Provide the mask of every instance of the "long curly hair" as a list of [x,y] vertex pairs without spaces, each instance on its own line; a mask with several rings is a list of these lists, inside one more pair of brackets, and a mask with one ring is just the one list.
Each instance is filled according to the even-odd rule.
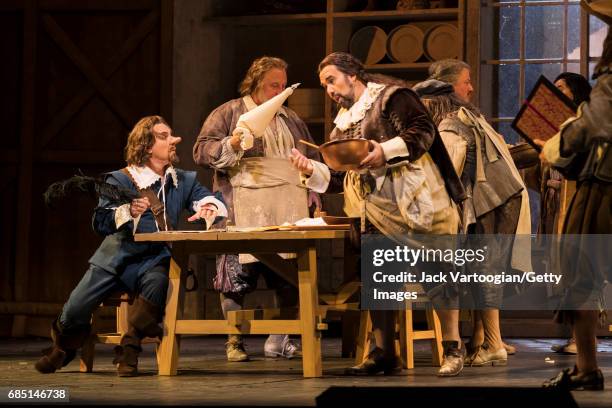
[[263,56],[253,61],[239,87],[240,96],[252,95],[260,86],[264,76],[267,72],[274,68],[281,69],[286,71],[288,67],[288,63],[280,58],[267,56]]
[[139,120],[129,134],[125,150],[125,159],[128,165],[143,166],[149,159],[151,155],[148,151],[152,148],[155,142],[155,137],[152,132],[154,126],[161,123],[169,126],[167,122],[160,116],[153,115],[145,117]]

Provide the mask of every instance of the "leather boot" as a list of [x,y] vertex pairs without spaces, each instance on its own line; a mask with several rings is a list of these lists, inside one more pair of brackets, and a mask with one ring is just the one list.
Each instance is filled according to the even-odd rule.
[[486,341],[482,346],[477,349],[475,353],[469,356],[464,359],[465,364],[472,367],[491,366],[503,366],[507,365],[507,353],[504,347],[494,351]]
[[163,336],[163,329],[159,326],[162,316],[162,311],[160,307],[141,296],[138,296],[128,311],[128,324],[136,330],[136,335],[141,339],[145,337],[158,337],[160,340]]
[[598,369],[589,373],[578,373],[578,369],[575,365],[573,369],[567,368],[563,370],[555,377],[547,381],[543,385],[544,388],[555,389],[580,390],[589,390],[600,391],[604,389],[604,378],[600,369]]
[[443,361],[437,375],[441,377],[450,377],[458,375],[462,370],[464,366],[465,350],[465,346],[460,349],[461,341],[442,341],[443,351]]
[[117,365],[117,375],[120,377],[133,377],[138,375],[138,354],[142,351],[141,344],[141,339],[137,334],[135,329],[131,328],[126,334],[124,334],[119,345],[114,348],[116,356],[112,363]]
[[76,355],[77,349],[81,347],[90,333],[90,325],[84,326],[75,329],[67,330],[62,327],[57,318],[52,322],[51,333],[51,337],[53,342],[52,346],[42,350],[43,356],[39,359],[35,365],[36,370],[44,374],[52,373],[70,363]]
[[138,355],[142,351],[141,342],[144,337],[157,337],[161,339],[163,335],[163,330],[158,324],[161,320],[161,308],[143,297],[138,296],[128,311],[128,330],[123,336],[121,340],[120,345],[115,347],[116,356],[112,363],[117,364],[117,374],[121,377],[130,377],[138,375]]
[[368,355],[365,361],[358,365],[345,369],[345,375],[375,375],[381,372],[385,375],[392,375],[400,373],[402,370],[402,365],[398,357],[386,355],[384,351],[379,347],[375,347]]
[[228,335],[228,341],[226,344],[226,354],[228,362],[242,362],[249,361],[249,357],[245,349],[245,346],[241,336],[235,335]]

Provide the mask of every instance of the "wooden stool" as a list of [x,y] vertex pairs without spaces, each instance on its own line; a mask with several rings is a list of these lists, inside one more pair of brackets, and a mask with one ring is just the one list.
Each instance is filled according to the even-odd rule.
[[[123,292],[117,292],[102,302],[99,308],[95,310],[92,317],[91,334],[82,347],[80,363],[80,372],[85,372],[89,373],[93,371],[93,365],[95,354],[95,346],[97,343],[119,345],[123,335],[128,329],[128,306],[132,304],[134,300],[134,295]],[[116,307],[116,333],[97,333],[97,321],[102,307]],[[142,340],[142,344],[151,343],[155,343],[159,344],[159,340],[152,338],[146,338]]]
[[[417,340],[430,340],[432,351],[432,362],[434,366],[441,366],[443,358],[442,337],[440,321],[436,313],[429,304],[425,310],[428,327],[428,330],[414,330],[413,325],[413,317],[411,305],[409,303],[407,309],[398,312],[399,317],[396,326],[396,332],[399,332],[399,338],[396,338],[395,344],[396,352],[402,359],[404,364],[404,368],[410,369],[414,368],[414,342]],[[363,310],[361,314],[355,361],[355,365],[361,364],[367,357],[370,350],[371,340],[372,323],[369,311]]]

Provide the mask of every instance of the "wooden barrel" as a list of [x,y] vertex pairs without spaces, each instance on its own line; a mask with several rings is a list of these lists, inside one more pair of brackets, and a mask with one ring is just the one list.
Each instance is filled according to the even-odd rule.
[[459,34],[456,26],[449,24],[439,24],[430,28],[425,35],[424,46],[424,51],[427,58],[433,61],[436,61],[449,58],[458,58],[458,46]]
[[361,60],[365,64],[375,64],[381,60],[386,54],[386,46],[387,36],[384,30],[376,26],[365,26],[354,33],[350,40],[349,49],[351,54]]
[[411,24],[399,26],[392,30],[389,35],[387,41],[387,52],[389,56],[393,61],[401,63],[411,63],[417,61],[423,54],[423,48],[424,32],[418,27]]

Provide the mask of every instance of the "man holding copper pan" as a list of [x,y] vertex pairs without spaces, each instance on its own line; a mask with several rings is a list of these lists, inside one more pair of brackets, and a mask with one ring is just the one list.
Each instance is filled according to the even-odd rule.
[[[330,136],[330,140],[349,139],[367,139],[370,145],[370,153],[361,161],[359,169],[340,172],[331,170],[323,163],[309,159],[294,148],[292,158],[294,166],[302,172],[306,186],[318,192],[344,192],[346,214],[362,218],[362,232],[383,234],[397,242],[404,242],[410,234],[456,234],[459,220],[456,204],[465,198],[465,193],[442,141],[429,115],[416,94],[400,82],[386,81],[366,73],[362,62],[347,53],[335,52],[324,58],[319,65],[319,79],[328,94],[341,108],[334,122],[336,126]],[[445,376],[457,375],[463,367],[464,352],[458,330],[458,297],[456,291],[448,287],[443,290],[427,290],[441,320],[445,359],[438,375]],[[363,363],[349,369],[347,373],[373,375],[379,373],[392,374],[400,369],[394,346],[395,334],[395,311],[370,310],[376,346]]]

